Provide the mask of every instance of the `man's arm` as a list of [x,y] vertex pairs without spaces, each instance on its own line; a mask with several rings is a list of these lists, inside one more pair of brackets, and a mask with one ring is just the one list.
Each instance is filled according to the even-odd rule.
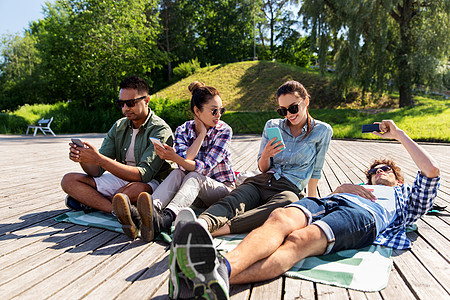
[[137,167],[131,166],[126,165],[116,161],[102,154],[91,144],[87,142],[84,142],[87,148],[71,148],[71,159],[76,162],[79,162],[81,166],[86,173],[91,176],[99,176],[100,172],[99,167],[109,171],[109,172],[122,179],[128,181],[142,181],[141,175]]
[[419,145],[414,141],[402,130],[397,127],[395,123],[391,120],[383,120],[380,124],[381,133],[377,132],[372,133],[380,137],[390,139],[394,139],[400,142],[405,148],[408,152],[415,163],[420,170],[423,175],[429,178],[434,178],[440,176],[440,170],[438,165],[436,161]]

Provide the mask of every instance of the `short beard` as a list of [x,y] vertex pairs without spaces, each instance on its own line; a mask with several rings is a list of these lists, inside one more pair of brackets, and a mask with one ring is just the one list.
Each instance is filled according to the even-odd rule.
[[398,185],[397,184],[397,181],[392,182],[392,181],[387,180],[383,178],[378,178],[380,179],[374,181],[377,181],[373,184],[377,185],[394,186]]

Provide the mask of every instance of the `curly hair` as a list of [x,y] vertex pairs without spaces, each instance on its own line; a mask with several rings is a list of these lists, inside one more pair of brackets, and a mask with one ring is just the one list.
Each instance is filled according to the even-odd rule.
[[390,166],[397,180],[401,183],[403,183],[404,179],[402,175],[401,174],[401,168],[397,166],[393,160],[387,159],[378,159],[373,161],[369,168],[365,171],[365,173],[367,180],[367,184],[371,185],[372,184],[371,176],[368,172],[376,166],[379,165],[385,165]]

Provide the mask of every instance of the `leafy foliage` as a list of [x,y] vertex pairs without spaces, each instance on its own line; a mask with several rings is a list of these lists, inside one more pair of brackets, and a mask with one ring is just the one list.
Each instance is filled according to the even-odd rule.
[[193,59],[188,62],[185,62],[178,65],[173,71],[174,75],[179,79],[187,77],[193,74],[199,69],[201,68],[200,63],[199,63],[197,58]]
[[365,90],[382,91],[391,90],[393,85],[399,89],[400,95],[400,106],[411,105],[411,88],[414,83],[431,83],[439,71],[439,62],[443,62],[448,71],[450,20],[450,2],[446,0],[391,0],[387,1],[353,0],[305,0],[301,9],[301,13],[308,27],[311,31],[312,41],[318,48],[319,59],[321,70],[325,71],[329,46],[333,48],[333,54],[336,62],[337,80],[339,86],[342,91],[353,82],[357,83]]

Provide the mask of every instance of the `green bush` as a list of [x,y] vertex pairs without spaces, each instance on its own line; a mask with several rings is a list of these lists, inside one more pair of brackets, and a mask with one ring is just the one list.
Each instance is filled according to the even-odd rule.
[[199,69],[201,68],[200,63],[199,63],[197,58],[193,59],[192,58],[189,62],[185,62],[181,63],[176,67],[173,70],[174,75],[180,79],[187,77],[193,74]]

